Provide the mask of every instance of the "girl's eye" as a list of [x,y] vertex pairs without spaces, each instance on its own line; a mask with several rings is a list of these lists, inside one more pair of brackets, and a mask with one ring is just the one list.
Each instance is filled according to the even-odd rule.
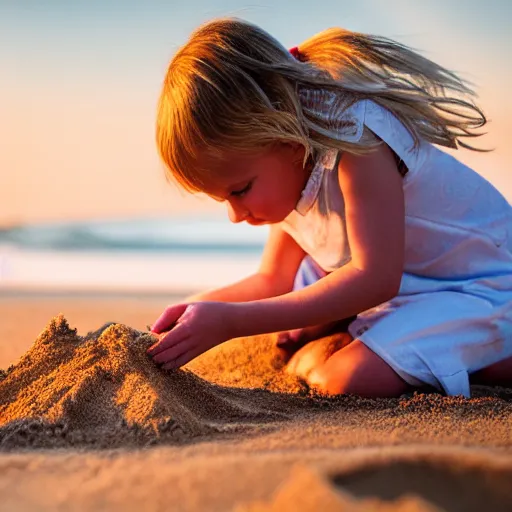
[[230,195],[233,196],[237,197],[241,197],[245,195],[251,190],[253,181],[251,181],[243,188],[239,190],[232,191]]

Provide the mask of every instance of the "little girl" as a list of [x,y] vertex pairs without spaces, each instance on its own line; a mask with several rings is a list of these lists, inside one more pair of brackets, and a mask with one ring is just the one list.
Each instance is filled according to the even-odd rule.
[[312,387],[325,394],[349,393],[370,396],[398,396],[411,387],[431,386],[449,395],[470,396],[470,374],[476,382],[506,385],[512,383],[512,207],[488,181],[436,146],[473,148],[467,142],[487,120],[470,98],[475,94],[461,78],[400,44],[387,39],[335,28],[320,33],[289,51],[262,29],[239,19],[219,19],[201,26],[171,60],[160,98],[157,123],[157,146],[170,176],[190,192],[201,192],[226,204],[231,221],[271,225],[259,272],[237,283],[196,296],[186,303],[169,306],[151,328],[159,340],[147,352],[165,369],[178,368],[214,346],[232,338],[281,331],[279,344],[300,346],[345,323],[354,341],[333,353],[310,350],[315,341],[300,349],[309,353],[308,371],[302,373]]

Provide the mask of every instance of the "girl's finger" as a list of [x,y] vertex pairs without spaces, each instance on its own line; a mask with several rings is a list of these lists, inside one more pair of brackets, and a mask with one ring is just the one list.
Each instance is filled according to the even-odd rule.
[[201,354],[201,350],[196,348],[183,353],[175,359],[175,360],[165,364],[162,368],[168,370],[177,369],[186,364],[197,357],[197,356]]
[[186,337],[187,339],[189,333],[189,329],[186,324],[179,324],[170,331],[164,335],[162,335],[158,342],[151,346],[147,351],[150,356],[154,356],[161,352],[170,348],[182,342]]
[[167,307],[160,317],[156,321],[151,328],[151,332],[158,334],[160,334],[170,329],[172,325],[176,323],[179,318],[180,318],[187,308],[189,304],[178,304],[171,306]]
[[180,342],[156,354],[153,358],[153,362],[160,364],[164,363],[165,364],[171,363],[178,357],[188,350],[190,350],[190,338],[185,338]]

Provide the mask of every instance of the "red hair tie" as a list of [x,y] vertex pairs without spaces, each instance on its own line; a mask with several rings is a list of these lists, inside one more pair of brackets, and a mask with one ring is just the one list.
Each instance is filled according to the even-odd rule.
[[296,59],[300,61],[301,59],[301,55],[298,46],[292,47],[294,48],[289,49],[290,54]]

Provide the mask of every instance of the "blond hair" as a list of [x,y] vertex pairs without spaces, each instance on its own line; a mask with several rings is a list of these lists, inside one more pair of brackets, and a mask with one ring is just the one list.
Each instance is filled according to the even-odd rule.
[[308,90],[336,93],[336,112],[342,110],[362,99],[371,99],[394,114],[409,130],[417,145],[420,139],[449,148],[462,147],[477,150],[461,140],[482,135],[475,131],[487,122],[484,114],[471,98],[476,95],[467,82],[448,70],[420,55],[408,47],[386,38],[354,32],[339,28],[329,28],[298,45],[298,59],[268,33],[249,22],[234,18],[224,18],[211,21],[198,28],[178,51],[169,64],[158,105],[156,136],[159,153],[167,169],[167,176],[175,180],[188,191],[200,191],[212,172],[200,165],[199,155],[221,158],[225,150],[253,151],[278,142],[297,142],[305,147],[307,156],[331,147],[361,155],[372,150],[376,144],[362,140],[353,143],[341,139],[335,132],[341,128],[335,119],[318,115],[301,102],[301,91]]

